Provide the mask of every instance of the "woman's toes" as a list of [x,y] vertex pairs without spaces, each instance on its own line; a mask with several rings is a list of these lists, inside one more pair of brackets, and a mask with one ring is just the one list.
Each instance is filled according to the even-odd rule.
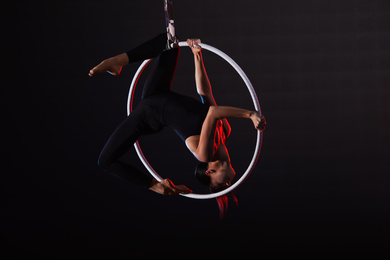
[[105,61],[101,62],[101,63],[90,70],[89,74],[91,77],[94,76],[94,75],[102,72],[105,71],[105,66],[106,68]]

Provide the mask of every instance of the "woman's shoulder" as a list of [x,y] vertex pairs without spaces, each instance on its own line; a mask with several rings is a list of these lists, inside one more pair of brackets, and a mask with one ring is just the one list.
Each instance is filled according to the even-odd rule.
[[196,151],[199,145],[200,135],[193,135],[186,138],[185,143],[190,152],[198,159],[196,153]]
[[189,150],[194,151],[197,149],[198,145],[199,145],[200,135],[193,135],[186,138],[185,142],[187,147],[188,147]]

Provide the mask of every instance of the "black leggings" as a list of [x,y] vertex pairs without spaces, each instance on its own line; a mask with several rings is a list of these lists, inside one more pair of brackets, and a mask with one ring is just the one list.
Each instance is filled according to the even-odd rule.
[[[149,187],[152,180],[151,176],[142,172],[133,166],[123,162],[119,161],[120,157],[130,150],[140,136],[159,132],[164,126],[161,119],[162,113],[159,108],[163,105],[164,99],[160,99],[170,92],[173,78],[176,69],[180,48],[166,50],[167,39],[166,32],[144,43],[132,50],[127,52],[129,63],[157,57],[153,65],[152,70],[144,86],[142,96],[142,100],[135,110],[119,125],[108,140],[101,153],[98,160],[98,164],[109,173],[120,178],[145,187]],[[153,98],[157,93],[159,98]]]

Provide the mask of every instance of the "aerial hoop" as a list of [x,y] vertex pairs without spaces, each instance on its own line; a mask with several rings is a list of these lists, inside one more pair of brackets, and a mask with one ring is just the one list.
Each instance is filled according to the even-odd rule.
[[[198,194],[194,193],[186,194],[179,194],[188,198],[199,199],[209,199],[216,198],[220,196],[224,195],[232,191],[238,187],[248,177],[252,171],[255,165],[259,155],[261,149],[262,139],[262,133],[258,130],[255,150],[252,159],[247,169],[243,175],[232,185],[226,189],[216,193],[204,194]],[[204,43],[199,44],[201,48],[209,51],[214,53],[222,58],[232,66],[241,77],[246,85],[251,96],[255,110],[262,114],[257,96],[255,91],[250,81],[244,72],[235,61],[223,52],[216,48]],[[131,83],[128,96],[127,107],[127,116],[131,113],[133,102],[133,98],[137,82],[143,70],[148,64],[152,59],[148,59],[143,62],[138,69],[135,74]],[[147,160],[143,154],[140,146],[138,140],[134,145],[136,151],[139,158],[146,168],[154,178],[158,181],[162,181],[163,179],[152,167]],[[183,47],[188,46],[187,42],[180,42],[178,46]]]

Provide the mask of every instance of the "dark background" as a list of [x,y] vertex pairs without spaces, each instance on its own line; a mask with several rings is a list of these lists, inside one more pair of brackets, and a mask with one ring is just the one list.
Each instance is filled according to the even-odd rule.
[[[268,124],[260,157],[253,173],[237,191],[239,207],[231,206],[225,220],[217,221],[218,211],[215,200],[194,200],[181,197],[165,197],[117,180],[97,167],[97,158],[110,134],[126,115],[126,105],[129,83],[139,64],[128,65],[118,78],[107,74],[89,78],[87,71],[103,59],[123,52],[165,30],[162,0],[138,1],[12,1],[3,11],[12,16],[4,23],[8,47],[3,49],[3,62],[1,97],[1,161],[3,168],[1,176],[1,230],[4,259],[35,256],[70,259],[89,259],[103,255],[109,259],[128,259],[137,254],[172,254],[176,259],[193,255],[271,255],[312,254],[317,257],[328,253],[334,257],[356,255],[382,256],[388,254],[388,245],[390,210],[389,178],[390,130],[390,1],[384,0],[291,1],[285,0],[174,1],[176,29],[181,40],[195,36],[229,54],[245,71],[255,87]],[[145,137],[140,140],[146,155],[158,172],[178,184],[183,183],[197,190],[192,174],[195,162],[178,137],[165,130],[160,136]],[[252,108],[250,98],[241,80],[229,66],[213,54],[205,53],[205,62],[218,104]],[[228,143],[233,165],[239,174],[245,169],[253,152],[255,135],[251,122],[240,119],[231,119],[233,134]],[[192,56],[189,49],[183,48],[173,90],[195,96]],[[135,153],[131,151],[125,158],[142,167]]]

